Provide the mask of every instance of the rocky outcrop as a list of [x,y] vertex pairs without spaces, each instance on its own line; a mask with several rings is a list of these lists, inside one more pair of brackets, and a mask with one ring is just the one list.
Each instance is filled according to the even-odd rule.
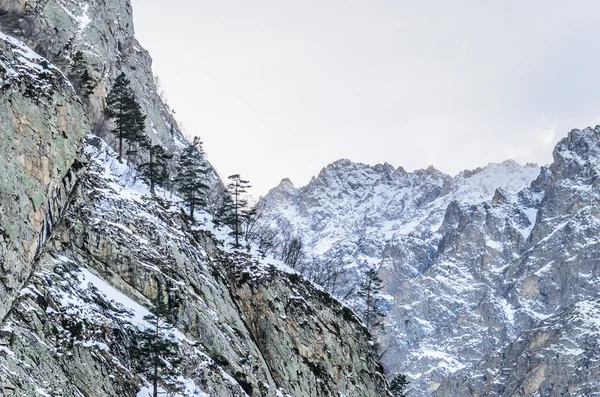
[[283,273],[273,268],[262,269],[258,266],[242,266],[234,259],[223,259],[232,283],[233,295],[245,318],[254,340],[259,347],[276,383],[290,385],[285,388],[290,394],[300,396],[334,396],[338,393],[355,396],[385,396],[383,368],[378,361],[370,335],[351,310],[295,273]]
[[[143,396],[145,380],[137,373],[130,353],[133,334],[143,325],[151,301],[161,289],[167,293],[170,304],[178,309],[175,335],[184,358],[181,380],[185,390],[177,395],[260,396],[377,396],[386,395],[386,384],[369,336],[350,311],[299,276],[288,273],[229,249],[222,241],[227,232],[217,229],[206,212],[201,226],[190,225],[178,198],[158,188],[158,196],[152,196],[133,167],[117,162],[103,115],[104,98],[117,74],[125,71],[147,116],[147,135],[176,155],[186,143],[168,109],[155,91],[150,58],[134,38],[129,1],[0,0],[0,189],[0,396],[58,395],[67,397],[94,396]],[[71,86],[73,56],[81,50],[96,86],[92,95],[85,95]],[[224,186],[212,167],[207,181],[219,196]],[[240,268],[257,270],[251,278]]]
[[[434,171],[420,171],[401,180],[404,171],[383,166],[367,167],[343,161],[328,167],[306,187],[296,188],[286,183],[270,192],[263,201],[272,217],[281,225],[287,225],[306,240],[308,255],[336,255],[342,264],[378,263],[385,286],[384,291],[394,303],[388,313],[386,332],[378,336],[385,349],[384,363],[390,373],[405,372],[411,381],[411,396],[550,395],[588,395],[595,388],[594,371],[595,344],[586,335],[594,335],[596,309],[582,313],[581,308],[596,305],[598,268],[599,200],[600,127],[573,131],[555,147],[553,163],[535,175],[527,167],[522,174],[514,161],[460,174],[454,179],[442,177],[438,183],[420,183]],[[568,379],[567,373],[581,367],[586,368],[582,375]],[[353,279],[362,277],[358,271]]]
[[169,299],[179,306],[177,326],[186,357],[183,374],[188,383],[209,394],[223,396],[315,395],[381,396],[386,394],[386,384],[368,333],[348,309],[295,274],[288,274],[243,254],[224,252],[212,233],[202,227],[192,230],[176,205],[148,195],[148,188],[138,181],[131,187],[125,175],[136,176],[134,172],[116,161],[114,153],[98,138],[91,137],[86,152],[93,160],[83,174],[67,213],[40,255],[37,271],[14,304],[0,336],[0,369],[5,396],[33,395],[37,389],[50,394],[59,393],[65,396],[135,396],[141,381],[133,369],[129,352],[132,333],[146,310],[143,306],[162,289],[168,291]]
[[598,376],[599,349],[598,342],[600,311],[599,303],[597,299],[582,301],[561,311],[555,315],[541,322],[531,329],[524,332],[511,343],[490,355],[467,371],[462,371],[441,386],[435,394],[442,396],[529,396],[535,395],[552,396],[590,396],[598,394],[600,387]]
[[81,139],[86,133],[86,116],[70,84],[58,69],[15,38],[0,33],[0,134],[3,140],[0,149],[0,237],[0,320],[5,316],[13,300],[32,271],[33,262],[44,240],[49,236],[67,201],[71,190],[76,181],[76,155]]

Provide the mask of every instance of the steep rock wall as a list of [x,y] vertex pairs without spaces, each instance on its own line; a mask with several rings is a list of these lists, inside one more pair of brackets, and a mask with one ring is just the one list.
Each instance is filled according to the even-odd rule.
[[77,178],[76,153],[87,130],[87,121],[80,103],[70,84],[58,69],[15,38],[0,33],[0,133],[2,140],[0,147],[0,179],[2,186],[0,190],[0,269],[2,273],[0,287],[0,320],[4,317],[16,295],[31,272],[34,259],[44,241],[50,234],[53,226],[58,220]]

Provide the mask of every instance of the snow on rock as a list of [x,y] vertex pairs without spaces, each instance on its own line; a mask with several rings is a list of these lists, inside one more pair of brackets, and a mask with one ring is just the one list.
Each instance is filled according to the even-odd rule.
[[[21,294],[8,319],[12,354],[0,354],[0,379],[26,395],[38,387],[53,395],[59,392],[66,397],[83,395],[132,396],[148,393],[147,383],[134,372],[128,352],[132,333],[145,326],[144,317],[159,288],[167,291],[168,299],[179,308],[175,331],[184,359],[181,379],[187,389],[180,396],[213,395],[223,396],[328,395],[339,394],[377,396],[384,392],[385,386],[374,350],[362,325],[338,302],[277,261],[259,258],[253,246],[248,253],[233,250],[217,237],[229,233],[216,227],[207,213],[197,225],[190,225],[180,200],[159,189],[154,197],[134,169],[117,161],[114,151],[96,136],[88,135],[84,149],[87,165],[59,229],[55,232],[39,261],[38,269]],[[333,374],[342,372],[349,381],[333,381]],[[33,365],[42,356],[45,366]],[[44,326],[30,327],[32,320]]]
[[459,372],[451,379],[443,383],[437,391],[436,396],[448,396],[473,394],[509,397],[517,395],[564,396],[588,396],[595,395],[600,384],[598,377],[600,352],[598,341],[600,337],[600,302],[596,299],[582,301],[559,312],[519,335],[514,341],[494,352],[471,368]]
[[[532,225],[529,215],[538,203],[524,193],[518,194],[540,175],[537,166],[522,166],[513,161],[490,165],[473,171],[463,171],[453,178],[432,167],[410,173],[387,164],[372,166],[341,160],[326,167],[306,186],[297,189],[289,180],[284,180],[260,200],[265,209],[264,223],[302,237],[308,258],[314,255],[323,262],[348,269],[338,288],[341,297],[359,281],[365,264],[381,266],[380,273],[385,282],[384,292],[392,298],[388,315],[389,326],[382,342],[389,348],[384,359],[391,372],[402,371],[423,381],[423,389],[429,388],[427,377],[439,379],[465,366],[467,361],[480,358],[483,350],[495,344],[486,339],[488,320],[475,315],[471,320],[474,326],[461,337],[449,325],[456,322],[461,315],[475,310],[470,300],[487,295],[487,283],[500,281],[502,269],[513,260]],[[471,264],[464,265],[465,257],[473,254],[488,255],[487,282]],[[474,238],[474,232],[481,243],[467,254],[458,257],[450,252],[450,247]],[[504,299],[492,299],[491,306],[511,314]],[[439,355],[425,354],[429,346],[435,346],[443,342]],[[509,229],[517,241],[507,246],[504,234]],[[504,218],[510,218],[510,225],[505,225]],[[467,334],[474,339],[466,344]],[[491,333],[495,341],[502,337]],[[476,219],[477,226],[467,224]]]
[[46,59],[35,52],[21,41],[0,31],[0,76],[0,84],[5,87],[16,85],[23,87],[25,95],[34,98],[41,98],[51,96],[58,86],[68,86],[72,89],[71,84],[58,68],[51,64]]
[[[600,213],[596,207],[600,197],[600,127],[573,131],[555,147],[553,163],[547,167],[520,166],[512,161],[463,172],[453,178],[431,168],[410,173],[387,165],[369,166],[341,160],[327,167],[305,187],[295,188],[285,181],[262,199],[270,223],[299,235],[304,241],[308,258],[315,254],[323,263],[340,264],[347,269],[354,269],[340,285],[349,287],[358,281],[365,263],[381,265],[379,272],[384,281],[384,293],[395,298],[387,319],[386,333],[380,335],[380,342],[387,347],[384,361],[390,373],[403,372],[411,378],[411,396],[429,396],[438,389],[441,396],[465,396],[464,389],[450,389],[439,386],[460,378],[468,385],[469,368],[520,337],[532,342],[525,333],[541,321],[550,321],[564,308],[598,295],[600,260]],[[582,346],[566,345],[556,350],[567,361],[581,356]],[[551,354],[545,351],[539,362],[550,361]],[[566,317],[560,317],[564,327],[569,327]],[[506,358],[502,365],[511,366],[511,358]]]

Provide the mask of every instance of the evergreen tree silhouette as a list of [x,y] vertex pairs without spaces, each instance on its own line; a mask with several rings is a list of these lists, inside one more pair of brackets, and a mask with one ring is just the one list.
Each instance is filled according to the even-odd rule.
[[155,194],[155,185],[164,185],[169,179],[168,162],[173,156],[167,152],[163,146],[158,144],[156,145],[146,145],[147,151],[148,149],[149,158],[148,162],[142,164],[138,167],[150,185],[150,190],[153,195]]
[[243,224],[256,213],[254,208],[249,208],[248,201],[246,197],[247,189],[251,187],[248,180],[243,180],[239,173],[229,176],[230,183],[227,186],[229,196],[225,198],[223,205],[220,211],[221,221],[232,228],[231,236],[234,238],[234,248],[241,248],[240,240],[243,238]]
[[208,169],[206,163],[203,158],[204,152],[203,153],[202,143],[198,137],[195,137],[192,143],[187,146],[181,153],[178,163],[178,170],[174,181],[185,202],[187,203],[190,209],[190,217],[193,222],[194,214],[196,208],[206,206],[206,197],[209,187],[206,182],[206,177],[208,173]]
[[106,113],[107,117],[114,119],[115,129],[111,131],[118,137],[118,160],[122,163],[124,140],[129,146],[127,153],[128,156],[137,154],[138,148],[144,145],[147,138],[144,133],[146,116],[144,115],[138,102],[130,87],[130,82],[123,72],[117,78],[112,89],[107,97],[107,106]]
[[158,397],[158,383],[168,391],[177,391],[181,386],[177,379],[180,374],[178,368],[182,361],[179,351],[179,344],[173,334],[173,326],[177,313],[177,307],[169,306],[165,293],[159,288],[157,296],[153,301],[153,307],[150,314],[144,317],[146,327],[133,335],[133,341],[131,353],[137,371],[144,375],[152,384],[154,397]]

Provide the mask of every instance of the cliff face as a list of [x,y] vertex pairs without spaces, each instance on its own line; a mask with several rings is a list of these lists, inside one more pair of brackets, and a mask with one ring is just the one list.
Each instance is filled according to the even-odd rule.
[[595,338],[598,332],[597,296],[599,292],[598,275],[600,269],[598,235],[600,231],[600,213],[598,209],[600,173],[598,167],[600,160],[600,127],[574,130],[555,147],[553,163],[542,171],[539,177],[525,193],[536,190],[539,196],[534,227],[524,243],[521,254],[511,261],[502,271],[502,283],[500,289],[507,302],[507,319],[513,331],[513,337],[482,360],[473,364],[442,384],[437,395],[537,395],[559,396],[564,395],[592,395],[597,392],[598,382],[595,362],[598,352]]
[[[75,54],[80,52],[92,80],[94,88],[92,93],[81,97],[89,129],[115,147],[115,137],[110,132],[104,116],[105,99],[117,75],[123,72],[131,82],[131,87],[139,101],[146,118],[146,134],[154,144],[160,143],[176,155],[187,143],[170,111],[157,92],[152,67],[152,60],[149,54],[135,38],[131,3],[127,0],[89,0],[81,1],[59,0],[0,0],[0,31],[24,41],[32,49],[45,58],[68,76],[72,76]],[[223,192],[223,185],[214,169],[209,165],[209,182],[217,198]]]
[[[117,162],[102,115],[103,99],[114,77],[122,70],[127,74],[148,118],[146,134],[177,154],[185,142],[171,116],[155,91],[148,55],[135,40],[128,1],[2,1],[0,8],[0,168],[0,396],[145,396],[144,381],[135,371],[130,352],[132,334],[140,327],[152,300],[160,289],[168,292],[169,301],[178,308],[176,332],[184,358],[181,380],[186,388],[180,395],[246,396],[386,396],[386,383],[368,334],[350,311],[300,277],[247,255],[231,251],[223,241],[226,233],[215,228],[206,212],[201,225],[190,226],[176,197],[171,201],[153,197],[134,169]],[[90,97],[79,97],[67,79],[74,51],[83,51],[97,86]],[[223,185],[213,170],[208,182],[219,190]],[[159,198],[167,195],[159,188]]]
[[86,131],[87,119],[80,103],[70,84],[59,70],[15,38],[0,33],[0,131],[2,138],[0,149],[0,179],[2,186],[0,193],[0,268],[2,272],[0,287],[0,320],[4,317],[9,309],[12,301],[31,272],[34,259],[59,218],[76,179],[73,167],[80,142]]
[[84,158],[92,159],[80,175],[80,182],[73,192],[68,210],[38,259],[36,272],[21,291],[4,323],[5,354],[0,361],[7,370],[4,374],[5,393],[32,395],[36,388],[64,395],[119,396],[134,395],[141,382],[132,369],[128,350],[132,331],[148,311],[142,306],[158,294],[158,288],[169,290],[169,300],[179,303],[178,336],[186,353],[184,376],[189,388],[220,396],[274,396],[278,394],[327,396],[342,393],[353,396],[385,396],[385,382],[368,334],[349,311],[297,275],[284,273],[266,264],[260,264],[249,256],[223,251],[221,242],[207,229],[189,226],[178,207],[159,199],[151,199],[144,184],[130,180],[136,173],[116,161],[114,152],[100,139],[90,135]]
[[507,163],[457,175],[455,184],[449,177],[436,177],[432,169],[411,174],[385,166],[370,167],[343,161],[330,165],[306,187],[296,188],[287,180],[263,199],[267,209],[267,221],[289,227],[307,242],[307,254],[331,259],[328,263],[353,269],[345,286],[361,279],[361,267],[365,262],[378,265],[389,302],[386,332],[378,336],[385,349],[384,362],[390,370],[406,373],[412,381],[411,396],[528,396],[591,395],[597,392],[598,383],[596,369],[598,321],[597,307],[599,262],[600,136],[600,127],[572,131],[555,147],[553,164],[538,170]]

